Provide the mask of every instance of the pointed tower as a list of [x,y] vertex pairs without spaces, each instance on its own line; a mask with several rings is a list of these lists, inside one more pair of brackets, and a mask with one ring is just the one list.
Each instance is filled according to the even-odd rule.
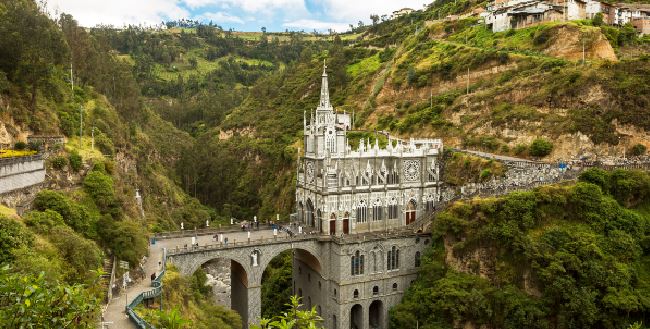
[[326,71],[327,67],[324,60],[322,78],[321,91],[320,96],[320,100],[318,108],[318,111],[324,111],[333,112],[333,109],[330,103],[329,95],[328,76]]

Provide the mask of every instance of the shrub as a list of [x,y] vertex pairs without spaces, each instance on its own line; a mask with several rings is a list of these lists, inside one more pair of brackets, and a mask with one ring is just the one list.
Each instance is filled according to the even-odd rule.
[[640,156],[646,153],[646,148],[644,145],[640,144],[636,144],[630,148],[629,153],[632,156]]
[[102,212],[106,212],[115,205],[115,198],[113,188],[113,182],[111,176],[105,174],[103,170],[94,170],[89,172],[84,179],[83,183],[85,191],[92,197],[98,207]]
[[59,213],[63,218],[64,222],[76,231],[81,233],[88,237],[95,237],[94,224],[96,219],[92,217],[86,208],[76,203],[66,196],[58,192],[47,190],[43,190],[37,194],[33,204],[34,210],[44,211],[50,209]]
[[21,141],[14,143],[14,149],[17,150],[25,150],[27,148],[27,144],[24,142],[19,142]]
[[0,215],[0,264],[10,261],[14,258],[12,251],[23,247],[28,247],[33,244],[34,238],[32,234],[26,229],[22,223],[4,216]]
[[592,24],[595,26],[599,26],[603,25],[604,21],[603,19],[603,15],[602,13],[598,13],[593,17],[592,22]]
[[543,138],[537,138],[531,143],[530,148],[530,155],[538,157],[543,157],[551,153],[551,152],[553,148],[553,144],[549,141]]
[[53,158],[52,157],[51,163],[53,168],[58,170],[62,170],[67,164],[67,162],[68,162],[66,158],[62,156],[57,156]]
[[69,155],[68,160],[70,166],[73,171],[77,172],[81,169],[82,163],[82,158],[78,153],[74,152]]

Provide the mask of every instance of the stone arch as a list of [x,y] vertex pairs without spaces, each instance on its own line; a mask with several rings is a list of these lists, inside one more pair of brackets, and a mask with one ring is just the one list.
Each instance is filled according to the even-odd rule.
[[259,266],[259,274],[257,277],[261,278],[262,274],[272,259],[276,257],[281,253],[287,250],[294,250],[294,256],[297,257],[311,268],[322,276],[323,273],[322,268],[322,261],[320,255],[315,246],[308,243],[303,244],[293,245],[288,244],[274,245],[276,247],[266,252],[264,257],[261,258]]
[[374,300],[370,305],[368,311],[369,316],[368,317],[369,328],[374,329],[381,329],[384,322],[383,319],[383,302],[380,300]]
[[359,304],[355,304],[350,310],[350,329],[360,329],[364,328],[363,323],[363,309],[361,305]]

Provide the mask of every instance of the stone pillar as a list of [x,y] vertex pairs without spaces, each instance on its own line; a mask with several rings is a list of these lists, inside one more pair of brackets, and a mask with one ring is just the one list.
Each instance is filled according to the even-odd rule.
[[248,328],[252,324],[259,324],[261,317],[261,285],[255,285],[257,286],[247,288],[248,298],[248,314],[247,318],[248,323],[243,323],[243,328]]

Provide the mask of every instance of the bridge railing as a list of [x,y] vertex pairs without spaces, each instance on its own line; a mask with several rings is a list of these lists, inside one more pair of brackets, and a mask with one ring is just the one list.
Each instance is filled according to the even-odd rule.
[[[142,329],[146,329],[150,328],[155,329],[155,327],[147,322],[136,313],[135,309],[143,300],[157,297],[162,294],[162,281],[163,277],[166,272],[166,266],[167,250],[163,248],[162,265],[163,266],[162,270],[156,278],[152,281],[151,285],[154,289],[143,292],[139,294],[127,305],[125,310],[127,315],[134,323],[137,327]],[[160,308],[162,311],[162,299],[161,297]]]
[[[217,234],[224,233],[231,233],[242,232],[241,226],[236,224],[232,225],[228,225],[221,228],[211,228],[195,229],[177,231],[161,232],[153,234],[156,239],[167,239],[183,237],[187,237],[207,235]],[[253,230],[267,230],[272,228],[272,226],[268,224],[260,224],[258,228]]]
[[280,233],[276,236],[269,238],[246,239],[240,241],[236,240],[230,241],[227,243],[223,242],[211,244],[192,246],[178,246],[168,251],[167,255],[172,256],[178,254],[184,254],[190,252],[197,252],[209,250],[216,250],[237,248],[245,246],[252,246],[264,244],[284,243],[289,241],[294,242],[327,238],[327,236],[325,236],[314,234],[302,234],[290,236]]

